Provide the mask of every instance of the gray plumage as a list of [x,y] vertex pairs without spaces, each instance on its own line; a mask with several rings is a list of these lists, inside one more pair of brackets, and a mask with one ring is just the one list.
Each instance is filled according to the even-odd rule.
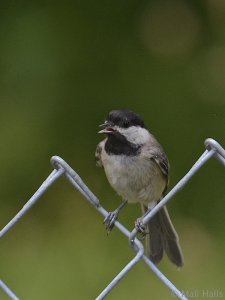
[[[112,111],[106,121],[104,128],[101,132],[107,134],[107,138],[100,142],[96,150],[96,161],[98,166],[103,166],[108,180],[111,185],[121,197],[131,203],[139,202],[144,213],[161,199],[165,194],[168,185],[169,163],[166,155],[162,147],[151,133],[146,129],[144,124],[140,117],[134,113],[126,110]],[[163,256],[164,250],[171,261],[180,268],[183,264],[183,257],[177,234],[165,206],[147,223],[147,230],[149,233],[146,237],[146,251],[151,260],[156,264],[160,262]]]

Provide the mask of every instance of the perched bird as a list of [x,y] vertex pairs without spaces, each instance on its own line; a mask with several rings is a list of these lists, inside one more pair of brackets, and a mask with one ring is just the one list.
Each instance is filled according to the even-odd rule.
[[[139,115],[131,111],[125,109],[123,110],[114,110],[109,113],[104,124],[100,125],[101,129],[99,132],[105,134],[106,138],[98,144],[96,151],[96,161],[98,166],[103,166],[105,173],[110,184],[115,191],[122,197],[123,201],[121,205],[113,212],[109,214],[105,221],[108,232],[112,229],[115,221],[120,210],[127,203],[135,203],[140,202],[143,214],[155,206],[165,194],[168,183],[169,163],[166,155],[162,147],[153,135],[148,130]],[[180,268],[183,264],[183,257],[178,237],[165,206],[148,222],[147,227],[146,241],[147,243],[147,254],[152,262],[156,264],[160,262],[163,256],[164,249],[169,259]],[[143,233],[143,228],[140,224],[140,219],[137,220],[136,225],[139,231]]]

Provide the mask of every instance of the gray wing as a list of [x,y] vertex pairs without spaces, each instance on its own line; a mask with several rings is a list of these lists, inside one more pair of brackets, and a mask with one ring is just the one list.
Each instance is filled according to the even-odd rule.
[[145,157],[152,160],[157,164],[160,169],[162,173],[165,178],[167,184],[163,194],[165,194],[167,187],[169,179],[169,162],[166,154],[162,147],[158,142],[152,134],[151,136],[151,140],[145,147],[142,152]]
[[169,172],[169,163],[167,157],[165,153],[162,149],[158,149],[162,151],[157,152],[159,153],[153,154],[152,159],[157,163],[161,170],[164,175],[168,178]]
[[163,196],[164,194],[165,196],[169,181],[169,162],[167,157],[163,149],[160,147],[156,153],[152,155],[152,158],[156,163],[159,167],[166,180],[166,186],[163,192]]
[[101,158],[102,150],[105,141],[103,141],[99,143],[96,148],[95,156],[96,166],[101,167],[103,166]]

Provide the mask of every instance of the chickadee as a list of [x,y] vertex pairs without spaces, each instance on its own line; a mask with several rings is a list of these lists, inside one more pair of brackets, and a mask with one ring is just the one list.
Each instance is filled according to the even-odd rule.
[[[112,229],[118,214],[122,207],[127,203],[134,203],[139,202],[142,208],[142,212],[145,213],[153,207],[165,195],[168,183],[169,162],[163,149],[156,139],[148,130],[139,115],[129,110],[113,110],[108,115],[104,124],[99,126],[103,129],[98,132],[106,134],[106,138],[98,144],[96,151],[96,161],[98,166],[103,166],[108,180],[113,189],[122,197],[123,202],[114,212],[109,214],[105,221],[108,232]],[[178,236],[168,214],[165,205],[147,224],[148,234],[146,235],[147,247],[147,254],[153,263],[157,264],[162,260],[164,249],[171,261],[180,268],[183,264],[183,257]],[[140,225],[140,220],[137,220],[136,225],[141,232],[143,230]]]

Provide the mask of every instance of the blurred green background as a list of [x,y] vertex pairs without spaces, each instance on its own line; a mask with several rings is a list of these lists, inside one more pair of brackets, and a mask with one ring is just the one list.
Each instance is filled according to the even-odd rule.
[[[52,170],[49,161],[52,155],[60,155],[75,169],[98,197],[105,208],[111,210],[118,206],[120,199],[110,187],[102,170],[95,167],[94,154],[96,145],[102,137],[97,134],[98,128],[109,111],[116,108],[128,108],[139,113],[164,147],[170,160],[171,167],[170,188],[174,185],[189,169],[204,150],[204,140],[212,136],[225,147],[225,2],[221,0],[123,1],[9,1],[0,2],[0,131],[1,140],[0,157],[0,226],[4,226],[26,202]],[[56,299],[94,299],[133,256],[125,237],[115,229],[108,238],[102,223],[103,219],[63,177],[56,183],[1,241],[0,254],[0,276],[16,293],[21,299],[43,300]],[[180,236],[185,258],[185,266],[179,271],[165,257],[159,268],[189,297],[195,292],[195,298],[225,298],[224,280],[225,248],[224,231],[225,227],[224,168],[214,159],[207,163],[179,194],[167,205]],[[172,295],[143,263],[139,263],[118,285],[106,299],[173,299]],[[130,205],[121,214],[120,219],[125,226],[132,230],[135,219],[140,216],[139,205]],[[0,290],[0,299],[9,299]]]

